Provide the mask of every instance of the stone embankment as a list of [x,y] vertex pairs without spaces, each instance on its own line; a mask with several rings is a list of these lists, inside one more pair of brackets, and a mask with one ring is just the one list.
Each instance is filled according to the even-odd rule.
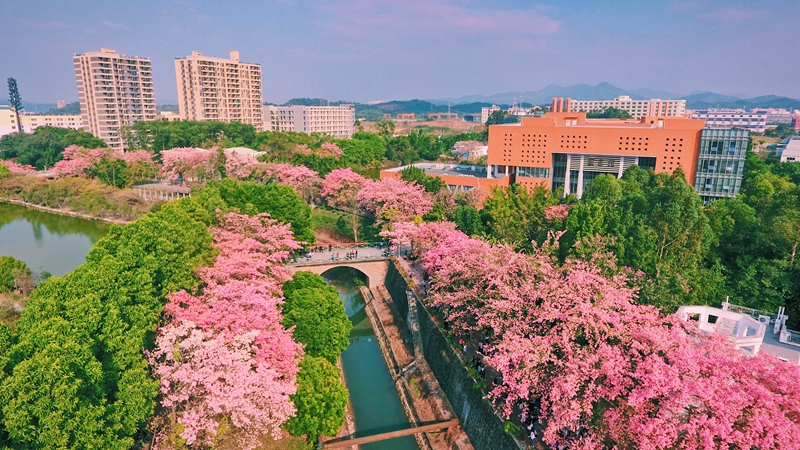
[[0,198],[0,202],[10,203],[24,206],[28,208],[35,209],[47,212],[90,220],[98,220],[116,224],[128,224],[134,220],[128,220],[116,217],[103,217],[92,215],[75,212],[67,209],[55,208],[49,207],[27,202],[22,200],[10,198]]

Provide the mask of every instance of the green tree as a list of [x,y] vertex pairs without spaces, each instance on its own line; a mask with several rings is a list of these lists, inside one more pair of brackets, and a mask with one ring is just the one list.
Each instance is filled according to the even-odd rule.
[[286,299],[283,308],[284,319],[282,323],[286,328],[295,327],[293,333],[295,340],[306,345],[306,353],[312,356],[324,358],[333,364],[349,344],[349,334],[352,328],[352,324],[345,313],[344,306],[335,288],[328,286],[297,289],[286,295]]
[[532,251],[532,242],[541,242],[548,231],[547,224],[544,214],[545,209],[558,203],[558,199],[554,197],[548,189],[537,185],[531,190],[516,184],[507,188],[493,188],[491,198],[487,199],[482,214],[488,235],[523,251]]
[[24,261],[18,260],[10,256],[0,256],[0,293],[6,293],[11,291],[16,287],[15,272],[21,270],[31,276],[31,272],[27,265]]
[[481,214],[475,207],[467,205],[458,205],[453,213],[452,221],[456,224],[457,229],[471,236],[481,236],[485,231],[481,218]]
[[18,128],[18,132],[22,133],[24,131],[20,119],[20,112],[22,109],[22,100],[18,88],[16,80],[13,78],[8,78],[7,81],[9,92],[9,96],[8,98],[11,108],[14,112]]
[[297,410],[297,414],[286,423],[285,428],[294,436],[308,435],[310,441],[316,441],[319,436],[336,436],[344,421],[344,417],[349,395],[347,390],[343,384],[337,367],[324,358],[318,358],[307,354],[300,364],[301,369],[298,375],[298,390],[291,398]]
[[587,112],[586,115],[587,118],[598,118],[621,119],[629,119],[633,117],[626,111],[621,110],[613,107],[609,107],[602,110],[592,111]]
[[440,177],[427,175],[424,170],[414,166],[411,166],[401,171],[401,180],[408,182],[415,182],[423,187],[427,193],[436,193],[440,191],[445,187],[445,183]]

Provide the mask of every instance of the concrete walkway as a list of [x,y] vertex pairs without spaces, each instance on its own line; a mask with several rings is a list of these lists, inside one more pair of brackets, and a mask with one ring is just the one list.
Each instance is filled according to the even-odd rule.
[[295,260],[289,261],[287,265],[298,265],[324,263],[329,263],[335,261],[368,260],[385,259],[392,255],[388,250],[385,245],[373,244],[326,244],[313,247],[311,251],[302,256],[297,256]]

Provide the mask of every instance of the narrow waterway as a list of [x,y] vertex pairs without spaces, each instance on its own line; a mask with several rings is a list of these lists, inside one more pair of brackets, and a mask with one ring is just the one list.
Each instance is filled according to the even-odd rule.
[[[350,337],[350,345],[341,357],[346,385],[350,393],[350,401],[352,406],[357,436],[368,435],[407,428],[409,424],[400,402],[365,309],[365,304],[355,280],[364,278],[361,273],[347,268],[338,268],[325,273],[324,278],[336,288],[344,303],[346,313],[354,325]],[[419,450],[418,445],[412,436],[405,437],[359,446],[364,450]]]
[[104,222],[60,215],[41,211],[14,204],[0,202],[0,256],[10,256],[23,261],[34,271],[43,270],[57,276],[65,275],[83,263],[86,255],[97,240],[104,236],[110,225]]

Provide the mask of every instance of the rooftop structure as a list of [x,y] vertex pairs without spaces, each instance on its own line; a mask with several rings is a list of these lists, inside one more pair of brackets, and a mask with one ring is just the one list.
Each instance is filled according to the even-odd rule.
[[505,186],[509,185],[508,177],[504,174],[489,176],[486,166],[434,163],[418,163],[384,170],[380,172],[380,179],[393,178],[400,178],[403,170],[410,167],[415,167],[424,171],[426,175],[440,177],[444,182],[448,190],[455,192],[465,192],[475,190],[480,204],[489,194],[492,186]]
[[120,133],[121,126],[131,126],[140,121],[157,119],[153,85],[152,68],[150,59],[118,54],[113,49],[103,48],[98,52],[89,52],[82,54],[75,54],[73,58],[82,116],[83,128],[104,141],[110,147],[116,149],[125,149],[125,143]]
[[754,132],[759,132],[763,133],[766,129],[767,119],[768,114],[765,112],[746,112],[742,109],[708,109],[692,111],[692,119],[706,120],[706,126],[712,128],[719,128],[742,127]]
[[259,131],[263,131],[264,121],[262,106],[263,102],[261,65],[256,64],[240,62],[238,51],[230,50],[230,59],[205,56],[194,50],[189,57],[175,59],[175,69],[178,92],[180,117],[185,120],[232,122],[237,122],[252,125]]
[[291,131],[309,134],[314,133],[325,134],[337,138],[349,138],[355,133],[355,110],[353,105],[327,106],[313,106],[290,105],[286,106],[263,106],[265,122],[264,129],[270,131]]
[[800,162],[800,136],[794,136],[783,140],[777,148],[777,156],[779,156],[781,162]]
[[706,306],[681,306],[676,313],[680,319],[696,321],[698,328],[702,331],[708,333],[716,332],[728,335],[732,343],[739,349],[749,355],[754,355],[763,350],[791,364],[800,365],[800,332],[789,330],[786,326],[787,316],[784,312],[784,308],[780,308],[778,314],[764,312],[731,304],[726,299],[721,308]]
[[635,119],[639,119],[645,117],[684,117],[686,109],[686,100],[664,100],[660,99],[636,100],[628,96],[620,96],[612,100],[575,100],[568,97],[565,102],[563,98],[558,99],[554,98],[551,111],[556,112],[580,112],[601,111],[612,107],[628,113]]

